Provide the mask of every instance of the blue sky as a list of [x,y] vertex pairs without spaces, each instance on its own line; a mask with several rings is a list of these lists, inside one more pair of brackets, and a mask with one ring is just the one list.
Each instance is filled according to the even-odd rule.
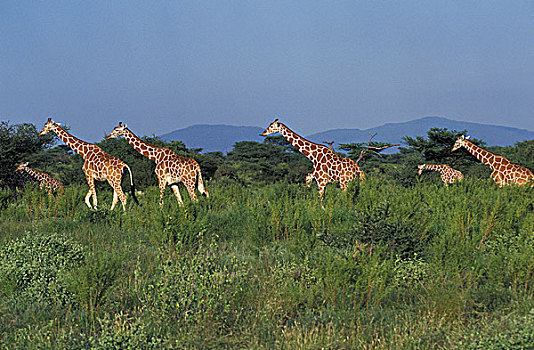
[[277,116],[303,135],[334,128],[368,128],[388,122],[406,121],[426,116],[442,116],[452,119],[510,126],[534,130],[534,1],[163,1],[70,1],[0,1],[0,118],[14,123],[31,122],[40,128],[49,116],[70,126],[73,134],[87,140],[98,141],[120,121],[124,121],[139,135],[157,135],[199,123],[266,126]]

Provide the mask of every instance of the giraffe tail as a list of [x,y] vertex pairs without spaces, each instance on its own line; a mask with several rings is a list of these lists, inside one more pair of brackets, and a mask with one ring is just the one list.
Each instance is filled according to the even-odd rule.
[[136,196],[135,191],[135,185],[134,185],[132,173],[130,168],[126,163],[125,166],[128,170],[130,175],[130,180],[131,184],[130,189],[131,194],[134,201],[137,205],[141,205],[140,204]]
[[203,180],[200,168],[199,166],[197,171],[198,173],[198,190],[207,197],[209,198],[209,194],[206,189],[205,189]]

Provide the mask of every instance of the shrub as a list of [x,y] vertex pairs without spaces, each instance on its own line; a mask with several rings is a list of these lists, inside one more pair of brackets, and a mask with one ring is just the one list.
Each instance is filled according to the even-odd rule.
[[33,303],[38,302],[65,304],[70,301],[71,296],[65,288],[64,277],[68,271],[80,265],[83,260],[82,247],[72,240],[56,233],[27,232],[22,238],[10,241],[0,248],[0,294],[13,297],[17,304],[23,299]]
[[462,335],[458,343],[459,347],[466,349],[484,349],[488,350],[499,349],[530,349],[534,348],[534,309],[525,315],[510,314],[483,325],[478,325],[472,328]]
[[239,295],[244,291],[245,285],[246,265],[235,257],[225,260],[216,243],[200,246],[196,251],[187,251],[179,250],[178,254],[168,258],[162,258],[159,274],[153,284],[149,284],[144,292],[143,303],[158,316],[155,321],[168,323],[169,321],[177,326],[194,326],[206,319],[211,326],[222,327],[233,319],[234,305]]

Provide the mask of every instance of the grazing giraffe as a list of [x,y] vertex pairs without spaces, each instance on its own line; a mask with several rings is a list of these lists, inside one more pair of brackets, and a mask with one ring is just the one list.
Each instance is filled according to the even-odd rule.
[[313,171],[306,176],[306,184],[309,186],[314,178],[317,182],[320,197],[322,201],[327,183],[334,182],[339,182],[341,188],[344,192],[349,181],[358,177],[362,180],[365,178],[364,173],[352,159],[342,157],[326,146],[314,143],[297,134],[276,119],[269,126],[261,135],[265,136],[276,133],[280,133],[285,138],[304,155],[312,161],[313,165]]
[[468,152],[475,156],[479,160],[491,168],[492,172],[491,176],[493,179],[500,187],[514,183],[518,185],[523,185],[534,181],[534,174],[529,169],[511,162],[504,156],[492,153],[472,143],[467,136],[461,135],[457,139],[451,151],[454,151],[462,147],[466,148]]
[[64,194],[64,186],[62,182],[56,179],[49,174],[44,172],[39,171],[28,166],[28,162],[23,162],[17,167],[16,171],[22,172],[26,172],[28,174],[34,179],[38,181],[40,185],[38,186],[42,189],[44,187],[49,190],[49,194],[58,193]]
[[464,177],[462,173],[445,164],[423,164],[418,166],[418,176],[420,176],[424,170],[431,170],[439,172],[441,174],[441,178],[444,184],[448,187],[448,185],[453,183],[456,181],[462,181]]
[[125,211],[127,199],[121,188],[122,171],[126,167],[130,174],[131,190],[131,194],[136,204],[139,204],[135,195],[135,191],[132,174],[131,170],[128,165],[117,158],[106,153],[99,147],[95,145],[81,140],[69,134],[49,117],[39,135],[45,134],[51,131],[55,132],[59,138],[73,150],[84,158],[84,164],[82,168],[89,186],[89,190],[85,198],[85,203],[92,209],[90,198],[92,194],[94,208],[97,209],[97,198],[94,181],[107,181],[114,190],[113,199],[111,210],[113,210],[119,198]]
[[165,147],[152,145],[142,140],[130,130],[127,128],[127,124],[123,124],[119,121],[119,125],[113,129],[111,133],[107,136],[107,139],[123,136],[135,150],[156,163],[156,167],[155,172],[159,182],[160,196],[160,206],[163,206],[163,196],[166,185],[170,185],[180,206],[183,202],[178,187],[179,182],[183,182],[192,200],[198,201],[195,191],[195,184],[198,176],[198,190],[209,198],[209,194],[205,189],[201,172],[199,165],[194,159],[181,156]]

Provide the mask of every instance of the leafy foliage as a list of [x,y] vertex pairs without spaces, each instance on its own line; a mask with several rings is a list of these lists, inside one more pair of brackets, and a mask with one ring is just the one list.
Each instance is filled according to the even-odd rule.
[[[406,136],[402,139],[409,147],[409,149],[400,147],[401,152],[406,153],[412,151],[421,154],[426,162],[431,163],[443,163],[458,167],[463,168],[477,161],[463,148],[451,153],[451,150],[458,136],[467,134],[466,130],[463,131],[449,130],[445,128],[431,128],[427,133],[427,138],[418,136],[414,138]],[[472,138],[470,141],[479,146],[485,146],[481,139]]]
[[53,135],[38,136],[38,131],[34,125],[26,123],[13,125],[6,121],[0,121],[0,187],[15,187],[20,183],[21,179],[14,176],[16,167],[23,161],[27,161],[29,156],[49,147],[54,143]]
[[153,284],[149,284],[143,294],[143,303],[161,317],[160,322],[172,322],[183,327],[193,327],[201,322],[217,323],[221,326],[228,326],[228,322],[235,318],[236,303],[245,289],[246,266],[234,257],[227,261],[222,260],[215,242],[191,252],[182,252],[173,259],[162,261],[161,268]]
[[65,287],[64,279],[68,271],[80,265],[83,260],[82,249],[80,245],[56,233],[27,232],[21,239],[8,242],[0,248],[0,293],[16,300],[22,299],[32,303],[48,303],[64,305],[71,301],[71,296]]
[[238,142],[234,145],[234,149],[228,153],[228,160],[235,163],[235,169],[238,176],[244,183],[259,182],[264,182],[271,183],[282,180],[289,182],[300,182],[304,181],[305,176],[311,169],[311,164],[309,160],[302,155],[294,152],[283,142],[277,139],[270,138],[264,143],[260,143],[249,141]]

